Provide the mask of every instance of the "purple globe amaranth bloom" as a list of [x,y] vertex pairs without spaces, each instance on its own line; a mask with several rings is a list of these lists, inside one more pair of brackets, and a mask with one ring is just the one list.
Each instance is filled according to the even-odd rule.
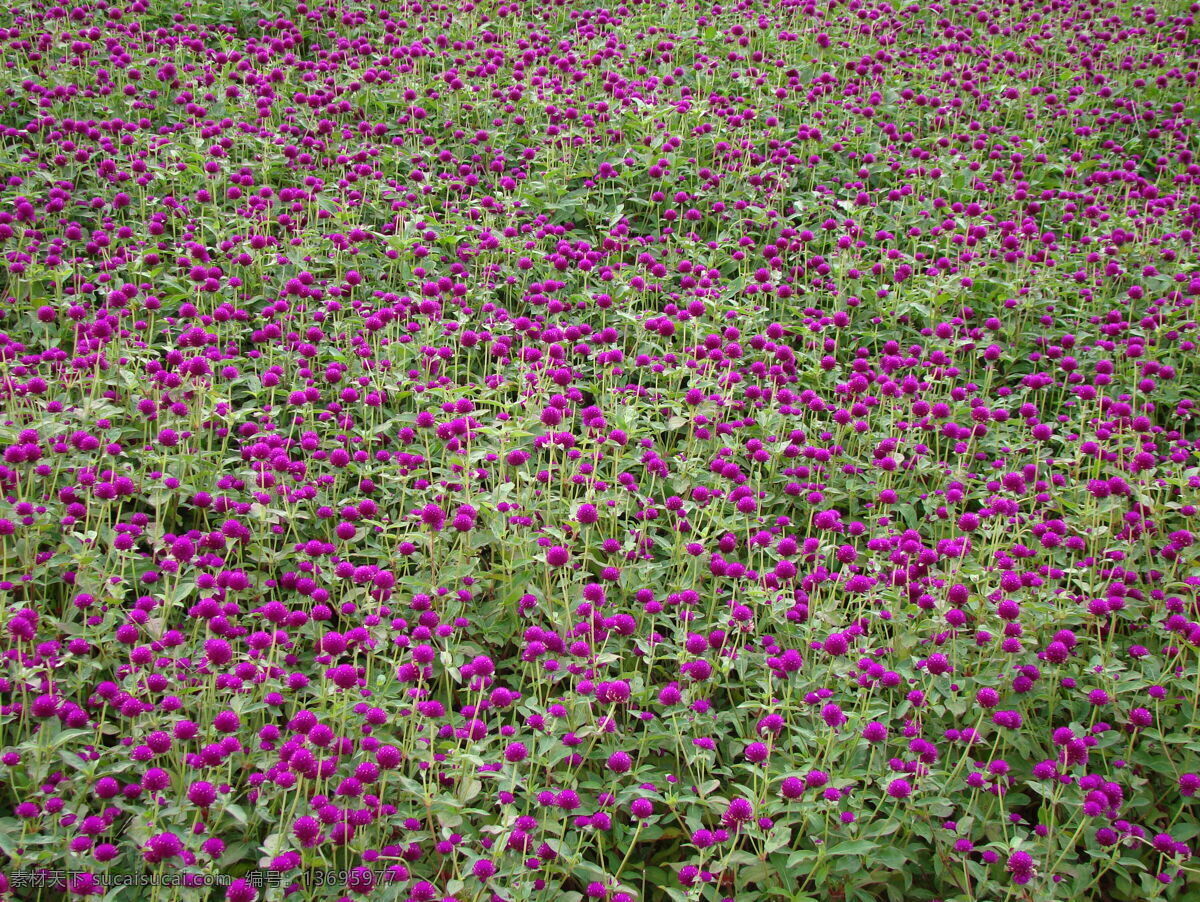
[[602,682],[596,686],[596,697],[598,701],[613,704],[623,704],[629,700],[631,693],[629,683],[623,680],[618,680],[609,682]]
[[805,782],[798,777],[793,776],[789,776],[782,781],[780,792],[787,799],[796,799],[801,797],[805,789]]
[[872,721],[865,726],[862,733],[864,739],[873,744],[879,743],[885,741],[888,735],[888,730],[885,724],[877,721]]
[[244,879],[237,879],[230,884],[226,892],[226,899],[230,902],[254,902],[258,897],[258,891],[251,883]]
[[833,703],[829,703],[822,707],[821,712],[822,719],[828,726],[836,728],[847,722],[847,717],[839,705]]
[[514,742],[505,747],[504,754],[504,759],[510,763],[518,763],[525,760],[529,753],[528,748],[523,742]]
[[729,803],[722,817],[722,823],[727,827],[736,828],[751,820],[754,815],[754,809],[752,803],[747,798],[734,798]]
[[1006,866],[1007,870],[1011,873],[1013,882],[1019,885],[1024,885],[1030,882],[1035,875],[1034,862],[1032,856],[1026,852],[1019,850],[1010,854]]
[[173,833],[166,832],[154,835],[148,840],[143,848],[143,858],[149,863],[155,864],[168,861],[184,854],[185,848],[183,841]]
[[643,820],[652,816],[654,812],[654,808],[653,804],[649,799],[643,798],[637,798],[630,805],[630,811],[633,817]]
[[321,823],[311,816],[303,816],[295,821],[292,827],[292,833],[304,848],[315,845],[321,832]]
[[201,808],[209,808],[215,802],[217,795],[216,788],[210,783],[206,781],[196,781],[189,786],[187,793],[188,800],[193,804]]
[[899,800],[905,799],[912,794],[913,790],[912,784],[907,780],[902,778],[898,778],[891,781],[888,785],[886,789],[887,794],[893,798]]
[[485,859],[478,859],[472,866],[472,873],[480,882],[485,882],[493,876],[497,871],[497,867],[492,861]]
[[632,759],[630,755],[623,751],[616,751],[609,756],[606,763],[607,768],[614,773],[620,774],[627,773],[632,767]]

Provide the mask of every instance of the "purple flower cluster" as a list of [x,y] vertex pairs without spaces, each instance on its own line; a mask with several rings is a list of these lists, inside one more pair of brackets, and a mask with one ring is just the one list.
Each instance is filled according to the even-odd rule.
[[896,5],[855,0],[628,1],[611,6],[424,0],[185,5],[103,0],[90,5],[17,4],[0,15],[0,273],[0,786],[8,857],[58,896],[107,896],[117,877],[171,872],[198,899],[218,878],[224,898],[571,899],[969,898],[1186,899],[1193,890],[1200,632],[1196,402],[1200,235],[1197,6],[1056,0]]

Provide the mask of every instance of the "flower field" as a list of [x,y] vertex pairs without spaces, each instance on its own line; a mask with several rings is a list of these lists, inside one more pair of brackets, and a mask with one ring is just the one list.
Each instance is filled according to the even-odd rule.
[[28,2],[0,11],[0,896],[17,900],[544,902],[1128,902],[1200,899],[1200,547],[1200,365],[1200,3],[1114,0],[627,0],[593,8],[585,0]]

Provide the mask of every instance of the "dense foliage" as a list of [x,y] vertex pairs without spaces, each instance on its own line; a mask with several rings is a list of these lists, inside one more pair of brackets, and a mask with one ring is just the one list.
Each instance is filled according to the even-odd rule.
[[[766,0],[585,3],[99,0],[74,6],[31,0],[0,9],[0,851],[16,898],[412,900],[1124,900],[1196,898],[1200,723],[1196,302],[1200,295],[1200,4],[1059,0]],[[114,885],[170,875],[191,887]]]

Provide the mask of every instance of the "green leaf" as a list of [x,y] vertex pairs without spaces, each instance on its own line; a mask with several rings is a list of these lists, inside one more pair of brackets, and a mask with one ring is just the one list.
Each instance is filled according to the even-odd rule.
[[241,806],[235,804],[225,806],[224,811],[230,815],[239,825],[245,826],[247,822],[247,815],[245,811]]
[[896,870],[900,869],[907,863],[908,859],[904,852],[894,846],[885,846],[874,849],[870,856],[872,863],[877,862],[891,869]]
[[[807,873],[811,868],[811,863],[817,859],[818,853],[811,850],[797,850],[788,855],[786,866],[788,870],[798,869],[800,873]],[[810,865],[805,868],[804,865]]]

